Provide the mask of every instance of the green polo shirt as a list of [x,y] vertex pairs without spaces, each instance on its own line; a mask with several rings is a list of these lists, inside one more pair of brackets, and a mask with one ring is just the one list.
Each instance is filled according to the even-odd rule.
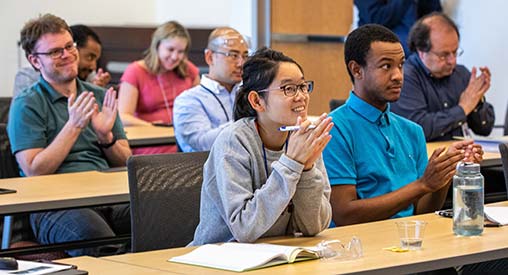
[[[41,76],[38,82],[25,90],[14,99],[11,105],[8,124],[7,128],[13,154],[24,150],[36,148],[46,148],[55,138],[62,129],[69,118],[68,109],[68,99],[53,89],[47,81]],[[110,168],[106,158],[98,144],[98,139],[90,122],[87,127],[83,130],[65,159],[55,173],[62,173],[95,170]],[[103,88],[76,79],[78,96],[85,91],[93,92],[100,111],[105,93]],[[118,115],[111,132],[118,139],[127,139]]]

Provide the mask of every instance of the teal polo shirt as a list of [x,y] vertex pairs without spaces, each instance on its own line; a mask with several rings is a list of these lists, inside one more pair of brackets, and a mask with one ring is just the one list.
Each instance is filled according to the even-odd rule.
[[[25,90],[20,94],[14,98],[10,108],[9,119],[7,128],[13,154],[27,149],[40,148],[46,148],[55,138],[67,122],[69,117],[67,106],[68,102],[67,97],[62,95],[52,88],[48,82],[41,76],[38,82]],[[62,173],[95,170],[105,169],[109,167],[106,157],[98,145],[98,139],[90,122],[87,127],[83,129],[68,155],[55,173]],[[78,95],[85,91],[93,92],[100,111],[101,110],[105,92],[103,88],[81,81],[77,78],[77,93]],[[113,135],[118,139],[127,139],[118,115],[112,130]]]
[[[323,152],[323,157],[329,180],[331,185],[348,184],[356,185],[357,195],[359,199],[373,198],[396,190],[414,181],[422,176],[427,165],[427,157],[425,137],[422,128],[417,124],[390,112],[390,106],[383,112],[364,101],[351,92],[350,97],[344,105],[330,113],[334,126],[330,133],[333,137]],[[396,214],[393,218],[413,215],[413,205],[410,206]]]

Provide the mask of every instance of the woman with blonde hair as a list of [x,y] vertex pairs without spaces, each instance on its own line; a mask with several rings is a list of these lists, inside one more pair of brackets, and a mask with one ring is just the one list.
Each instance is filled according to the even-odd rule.
[[[199,84],[200,80],[198,68],[187,59],[191,41],[189,33],[182,25],[175,21],[170,21],[158,27],[153,34],[150,47],[146,51],[144,59],[133,62],[126,69],[121,78],[121,83],[119,91],[119,106],[120,116],[124,125],[149,125],[153,123],[160,123],[171,124],[173,120],[173,107],[174,99],[183,91]],[[160,146],[135,149],[133,150],[134,154],[151,154],[176,152],[176,146]]]

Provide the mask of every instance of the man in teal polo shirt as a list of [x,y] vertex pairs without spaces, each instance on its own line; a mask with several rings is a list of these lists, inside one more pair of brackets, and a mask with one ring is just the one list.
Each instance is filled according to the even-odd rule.
[[[114,166],[124,166],[131,153],[121,122],[117,117],[117,106],[116,93],[113,89],[105,90],[97,86],[81,81],[77,78],[79,57],[70,29],[64,20],[53,15],[47,14],[27,22],[21,31],[21,43],[30,64],[41,73],[41,77],[35,85],[25,90],[13,101],[9,115],[8,132],[13,152],[24,176],[31,176],[104,169]],[[34,213],[30,215],[31,226],[39,243],[48,244],[112,236],[116,234],[130,231],[129,216],[129,209],[127,205],[108,207],[66,210],[53,212]],[[73,256],[84,255],[100,255],[100,249],[78,249],[66,251]]]
[[[396,101],[400,96],[403,78],[402,69],[404,61],[404,52],[396,35],[386,28],[379,25],[364,25],[349,34],[345,46],[345,62],[354,86],[349,99],[345,104],[331,113],[334,128],[330,132],[332,138],[323,152],[324,161],[332,188],[331,196],[332,214],[333,221],[338,225],[360,223],[429,212],[442,207],[457,163],[462,160],[481,162],[483,154],[481,147],[469,141],[456,142],[445,151],[445,148],[436,149],[427,161],[425,138],[421,126],[390,112],[390,102]],[[461,274],[505,274],[508,269],[508,258],[456,267]],[[444,274],[450,270],[440,270],[441,273],[428,274]]]
[[332,189],[331,199],[333,219],[336,225],[345,225],[429,212],[441,208],[457,163],[466,157],[479,162],[483,154],[480,146],[474,145],[472,141],[457,142],[447,150],[439,147],[427,161],[425,137],[420,126],[391,112],[389,103],[399,99],[403,78],[404,51],[396,35],[386,28],[379,25],[364,25],[349,35],[345,45],[345,60],[354,88],[345,104],[330,114],[335,125],[331,132],[332,138],[323,153],[324,160]]

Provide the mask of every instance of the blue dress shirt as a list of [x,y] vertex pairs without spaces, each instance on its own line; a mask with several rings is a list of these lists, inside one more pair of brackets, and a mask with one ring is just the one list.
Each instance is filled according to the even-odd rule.
[[174,112],[174,119],[175,135],[182,152],[206,151],[210,150],[216,138],[223,128],[230,124],[233,120],[233,110],[235,98],[239,88],[238,84],[234,86],[231,92],[217,82],[211,79],[207,75],[203,75],[200,84],[180,94],[175,100],[173,114]]
[[463,109],[458,105],[460,96],[468,85],[471,74],[463,65],[457,65],[455,69],[451,75],[443,78],[434,78],[420,59],[417,53],[413,53],[407,60],[404,66],[404,82],[400,99],[396,102],[392,104],[392,111],[417,123],[423,127],[425,135],[427,141],[453,140],[453,136],[463,136],[461,127],[466,121],[469,127],[477,134],[482,135],[489,135],[494,125],[495,119],[495,114],[492,105],[486,102],[480,102],[474,111],[466,117]]
[[[350,97],[344,105],[330,113],[334,126],[330,133],[333,137],[323,152],[323,158],[331,185],[348,184],[356,185],[357,195],[359,199],[371,198],[383,195],[399,189],[404,186],[416,180],[422,176],[428,163],[426,145],[422,130],[420,126],[408,120],[390,112],[390,106],[383,112],[364,101],[351,92]],[[409,206],[392,217],[398,217],[409,216],[413,214],[413,204]]]

